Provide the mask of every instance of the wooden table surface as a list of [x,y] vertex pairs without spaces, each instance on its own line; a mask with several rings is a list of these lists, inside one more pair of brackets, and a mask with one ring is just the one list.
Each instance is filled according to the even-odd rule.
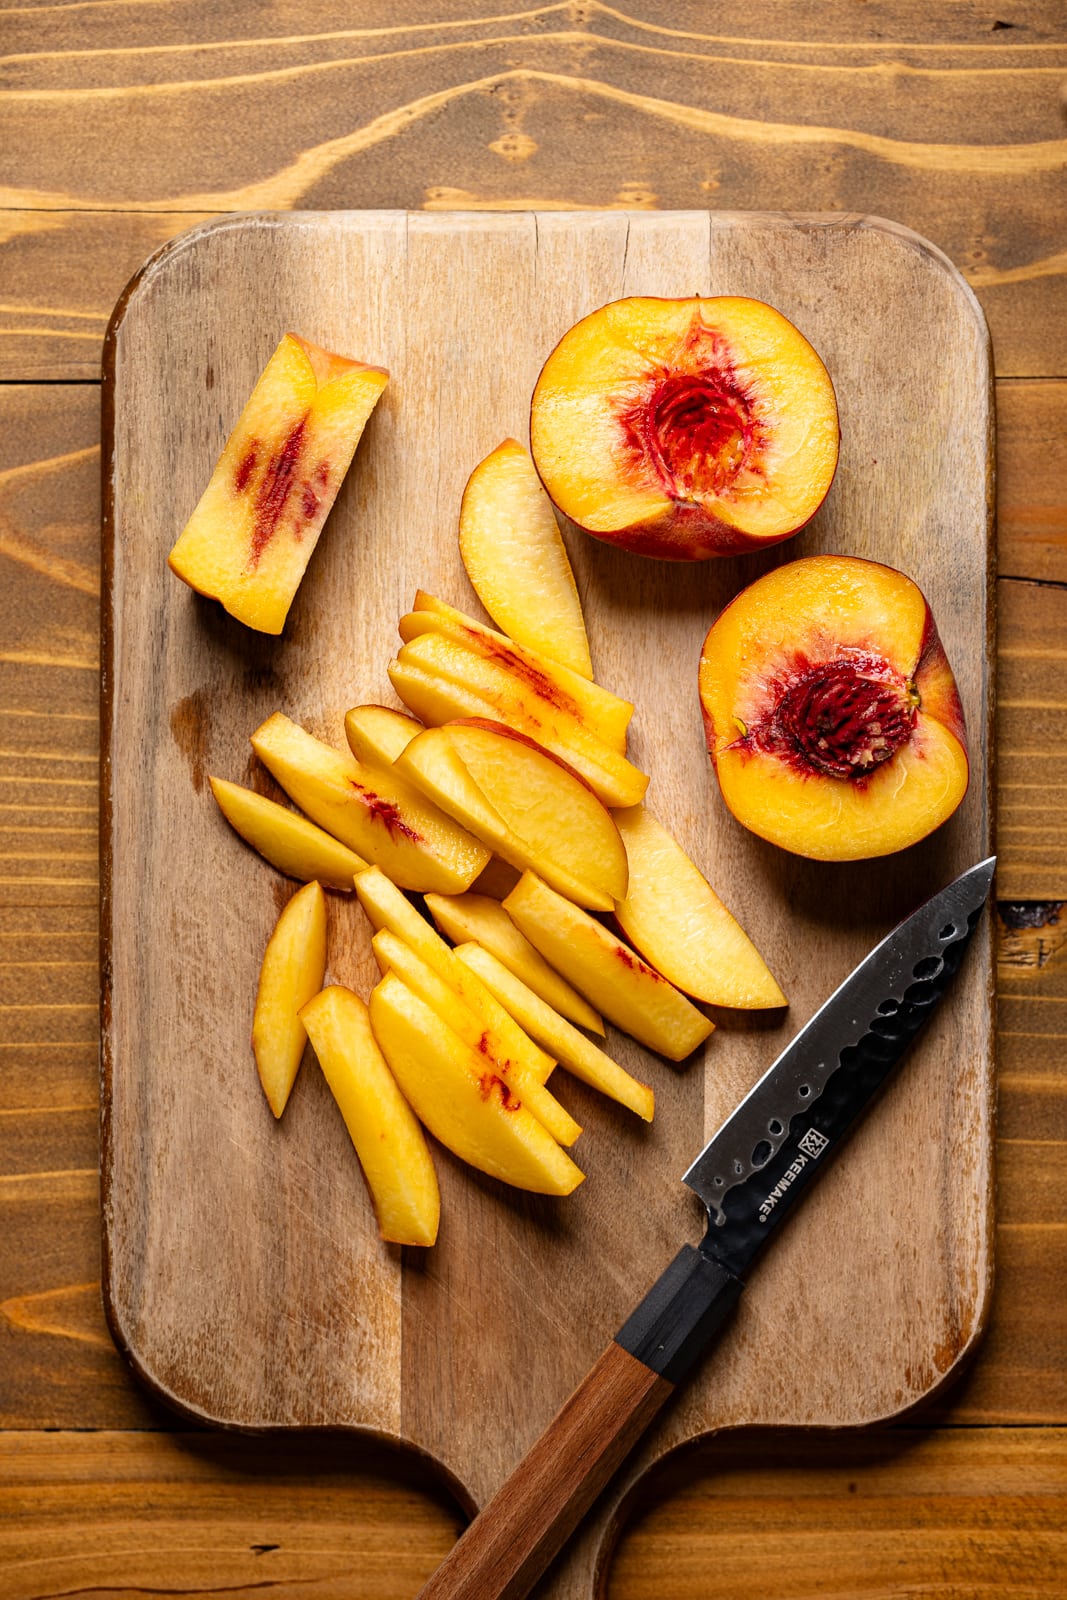
[[686,0],[633,0],[629,11],[586,0],[506,11],[485,1],[279,0],[268,6],[219,0],[12,0],[0,12],[0,719],[0,1593],[8,1600],[143,1593],[247,1595],[273,1584],[305,1597],[410,1597],[458,1532],[459,1513],[416,1464],[364,1439],[257,1440],[189,1431],[141,1395],[109,1340],[99,1300],[97,838],[100,349],[108,314],[127,279],[155,246],[206,215],[235,209],[628,207],[834,210],[878,213],[913,227],[948,252],[978,293],[994,335],[998,410],[999,1180],[996,1295],[987,1337],[967,1377],[920,1415],[878,1433],[724,1437],[665,1470],[623,1536],[609,1582],[611,1600],[1032,1596],[1067,1595],[1067,1226],[1063,1208],[1067,1099],[1067,701],[1063,673],[1067,628],[1067,19],[1062,0],[833,0],[740,7]]

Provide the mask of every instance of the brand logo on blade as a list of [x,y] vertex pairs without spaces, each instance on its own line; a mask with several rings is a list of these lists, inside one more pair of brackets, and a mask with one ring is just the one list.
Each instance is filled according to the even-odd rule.
[[817,1159],[828,1146],[829,1140],[817,1130],[812,1128],[798,1141],[801,1153],[785,1172],[760,1206],[760,1223],[766,1222],[775,1207],[810,1162]]
[[828,1139],[815,1129],[809,1129],[807,1133],[800,1139],[799,1144],[801,1150],[810,1157],[817,1158],[828,1145]]

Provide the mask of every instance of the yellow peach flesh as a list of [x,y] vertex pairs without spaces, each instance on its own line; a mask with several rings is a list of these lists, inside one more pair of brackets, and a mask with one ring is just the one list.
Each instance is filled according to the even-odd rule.
[[517,643],[527,645],[591,680],[593,673],[581,604],[567,553],[549,501],[541,485],[528,452],[515,440],[507,439],[477,466],[468,481],[461,504],[459,542],[461,556],[474,590],[492,619]]
[[286,875],[306,881],[317,880],[328,887],[350,892],[354,875],[368,865],[360,856],[313,823],[262,795],[217,777],[209,777],[212,792],[224,816],[237,833],[269,862]]
[[675,1060],[682,1060],[713,1032],[713,1024],[667,981],[607,929],[559,895],[532,874],[526,873],[504,903],[505,910],[550,964],[566,970],[568,977],[602,1014],[647,1047]]
[[556,1065],[555,1060],[531,1040],[475,975],[467,970],[436,931],[387,877],[376,867],[357,875],[355,883],[357,897],[375,931],[386,928],[413,950],[461,999],[480,1018],[487,1033],[487,1048],[495,1058],[510,1060],[520,1064],[541,1082],[545,1082]]
[[493,1052],[487,1029],[458,993],[396,935],[383,927],[372,939],[372,949],[383,976],[391,970],[445,1022],[467,1046],[484,1058],[486,1065],[496,1071],[558,1143],[570,1147],[582,1132],[581,1128],[535,1073],[521,1063]]
[[[475,942],[486,949],[548,1005],[573,1023],[603,1035],[605,1026],[597,1013],[545,960],[522,934],[497,900],[483,894],[470,892],[457,896],[426,895],[426,905],[442,933],[456,944]],[[517,876],[505,892],[509,892],[518,880]]]
[[326,965],[326,916],[323,890],[318,882],[311,882],[296,893],[282,911],[266,948],[260,974],[252,1028],[252,1046],[262,1087],[275,1118],[281,1118],[300,1065],[308,1035],[298,1013],[321,987]]
[[555,712],[562,711],[586,725],[599,738],[621,754],[625,754],[627,731],[635,706],[539,650],[493,630],[421,590],[416,595],[413,610],[400,619],[398,632],[405,643],[426,632],[437,632],[503,668],[521,685],[523,693],[534,701],[542,700]]
[[786,1005],[786,999],[756,948],[680,845],[643,805],[614,814],[628,854],[629,876],[627,895],[615,907],[615,917],[627,938],[665,978],[684,992],[706,1003],[741,1009],[771,1008]]
[[368,1185],[382,1238],[393,1243],[427,1247],[435,1243],[439,1226],[440,1198],[436,1175],[424,1135],[376,1043],[365,1003],[348,989],[335,985],[314,996],[300,1014],[332,1094],[341,1112]]
[[[774,844],[815,859],[852,860],[891,853],[914,843],[945,821],[963,800],[969,777],[965,727],[956,687],[925,597],[910,579],[893,569],[852,557],[822,556],[791,563],[759,579],[729,605],[709,632],[701,658],[700,695],[711,756],[725,802],[742,823]],[[807,721],[795,720],[798,705]]]
[[286,334],[264,370],[227,443],[206,488],[168,559],[174,573],[198,592],[219,600],[236,619],[267,634],[281,633],[290,606],[366,424],[389,379],[384,370],[332,354],[292,334]]
[[683,560],[702,559],[784,539],[805,525],[825,497],[836,470],[839,430],[833,386],[819,357],[797,329],[773,308],[748,298],[679,299],[633,298],[613,303],[589,315],[567,333],[548,359],[535,387],[531,416],[531,445],[538,472],[556,506],[586,531],[646,555]]
[[486,1064],[484,1058],[471,1050],[439,1016],[394,975],[389,973],[372,991],[369,1010],[375,1037],[408,1102],[429,1131],[458,1157],[489,1175],[517,1187],[544,1194],[566,1195],[582,1181],[584,1175],[531,1113]]
[[276,713],[251,735],[252,748],[293,800],[317,822],[367,860],[383,867],[398,885],[420,891],[459,892],[468,887],[489,861],[490,852],[394,771],[373,770],[312,736],[281,713]]
[[551,1046],[563,1066],[582,1081],[633,1111],[647,1123],[654,1119],[654,1096],[651,1088],[635,1079],[574,1027],[481,945],[470,943],[457,948],[457,956],[477,973],[523,1027],[547,1047]]
[[643,798],[649,778],[595,734],[586,721],[535,696],[504,668],[439,633],[427,632],[403,646],[388,674],[399,696],[424,722],[437,723],[472,716],[489,717],[523,733],[572,766],[589,784],[606,806],[633,805]]

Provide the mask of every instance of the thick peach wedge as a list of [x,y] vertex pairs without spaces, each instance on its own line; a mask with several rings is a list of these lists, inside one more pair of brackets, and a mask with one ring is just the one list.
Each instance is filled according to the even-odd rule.
[[487,1031],[479,1017],[471,1011],[460,995],[396,935],[383,927],[372,938],[372,949],[383,976],[391,970],[440,1017],[470,1048],[483,1057],[487,1066],[496,1071],[558,1143],[568,1147],[574,1144],[582,1129],[534,1072],[506,1057],[502,1059],[492,1053]]
[[644,806],[614,813],[627,853],[630,874],[627,895],[615,905],[615,916],[625,936],[661,974],[682,991],[704,1002],[742,1010],[785,1006],[786,998],[750,939],[679,844]]
[[635,1079],[560,1015],[482,946],[471,943],[457,947],[456,953],[486,984],[526,1031],[553,1050],[561,1064],[576,1077],[631,1110],[646,1122],[652,1121],[654,1113],[654,1096],[651,1088]]
[[506,668],[438,632],[425,632],[403,645],[388,673],[397,695],[420,720],[432,725],[468,717],[482,717],[505,723],[563,759],[581,775],[608,807],[636,804],[643,798],[649,779],[570,710],[553,708]]
[[453,989],[481,1021],[486,1033],[486,1049],[495,1059],[515,1062],[543,1083],[547,1080],[557,1062],[530,1039],[478,978],[463,965],[433,927],[379,869],[372,868],[356,876],[356,894],[375,931],[385,928],[398,937]]
[[583,319],[566,334],[549,357],[534,388],[530,440],[538,473],[558,509],[589,533],[638,554],[674,560],[699,560],[777,543],[801,529],[817,511],[834,480],[840,430],[833,386],[821,360],[801,333],[779,312],[757,300],[730,297],[671,300],[644,297],[615,301]]
[[300,888],[282,911],[266,948],[260,974],[252,1028],[252,1046],[262,1087],[275,1118],[281,1118],[300,1065],[308,1034],[298,1013],[322,987],[326,961],[326,914],[323,890],[317,881]]
[[315,995],[302,1009],[301,1017],[332,1094],[342,1114],[365,1176],[383,1240],[400,1244],[431,1247],[437,1238],[440,1213],[440,1196],[435,1170],[422,1129],[391,1073],[373,1035],[365,1002],[345,987],[332,986]]
[[493,851],[518,869],[532,869],[581,905],[608,911],[626,888],[626,853],[611,814],[574,772],[535,743],[498,723],[471,720],[453,722],[426,731],[409,744],[396,769]]
[[413,738],[423,729],[423,724],[399,711],[379,705],[368,704],[354,708],[345,715],[345,733],[350,748],[356,759],[378,770],[390,770],[393,764]]
[[255,752],[285,791],[310,817],[367,860],[383,867],[397,885],[421,891],[460,892],[469,886],[489,861],[490,852],[423,796],[421,792],[395,773],[373,769],[319,741],[282,713],[274,713],[250,738]]
[[456,944],[473,942],[481,945],[554,1010],[572,1022],[602,1035],[605,1030],[599,1014],[543,958],[519,930],[496,899],[472,891],[458,896],[426,895],[426,905],[441,932]]
[[698,685],[708,745],[724,801],[740,822],[760,836],[796,854],[823,860],[854,860],[896,852],[920,840],[951,816],[965,796],[969,772],[965,726],[959,695],[928,604],[912,580],[894,569],[857,558],[827,555],[796,561],[769,573],[741,593],[721,614],[705,638]]
[[416,595],[413,609],[400,619],[398,630],[405,644],[427,632],[438,633],[508,671],[534,705],[541,701],[554,713],[562,713],[584,724],[591,732],[621,754],[625,754],[627,731],[635,706],[547,655],[493,630],[420,589]]
[[682,1060],[713,1032],[713,1024],[665,979],[604,926],[558,894],[529,871],[503,903],[506,911],[550,964],[567,971],[568,977],[610,1021],[641,1043],[672,1060]]
[[214,797],[227,821],[241,837],[284,874],[305,881],[316,879],[327,887],[351,891],[353,875],[368,865],[359,855],[313,823],[264,796],[236,784],[211,776],[209,780]]
[[431,1007],[411,991],[394,973],[388,973],[372,991],[369,1010],[375,1037],[409,1104],[429,1131],[459,1158],[487,1174],[513,1186],[542,1194],[567,1195],[582,1181],[584,1174],[479,1053],[471,1050]]
[[197,591],[218,600],[239,621],[268,634],[280,634],[293,599],[366,424],[389,379],[386,370],[333,354],[291,333],[285,335],[257,382],[200,500],[167,560],[175,574]]
[[459,531],[459,550],[471,584],[489,615],[518,644],[527,645],[591,680],[593,673],[582,608],[571,566],[550,502],[541,485],[528,451],[514,439],[507,439],[474,469],[462,497]]

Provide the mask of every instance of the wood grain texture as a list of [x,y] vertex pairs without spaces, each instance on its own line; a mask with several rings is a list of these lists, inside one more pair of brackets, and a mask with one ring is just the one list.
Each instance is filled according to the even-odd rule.
[[[984,765],[988,355],[981,323],[940,261],[902,235],[870,227],[637,215],[619,218],[299,218],[228,224],[199,235],[146,276],[119,325],[115,344],[113,654],[109,657],[112,969],[106,1216],[113,1320],[150,1378],[196,1411],[251,1424],[371,1423],[415,1440],[482,1500],[528,1445],[695,1221],[669,1180],[692,1154],[694,1123],[714,1127],[763,1068],[780,1034],[724,1021],[701,1072],[662,1069],[617,1037],[621,1057],[655,1078],[659,1103],[654,1129],[636,1133],[575,1086],[588,1182],[566,1209],[504,1191],[440,1159],[445,1225],[433,1254],[403,1274],[401,1368],[391,1368],[396,1293],[321,1081],[307,1075],[278,1136],[258,1100],[233,999],[253,973],[276,906],[269,872],[247,862],[195,789],[205,769],[242,775],[248,728],[278,703],[335,735],[348,702],[383,694],[392,625],[417,583],[464,600],[453,528],[466,471],[504,432],[517,432],[542,355],[576,316],[618,293],[719,287],[760,294],[791,312],[825,352],[840,393],[848,446],[832,499],[802,544],[895,558],[927,587],[971,712],[978,773]],[[854,1218],[853,1268],[832,1287],[811,1271],[804,1226],[791,1228],[749,1294],[736,1333],[658,1429],[651,1455],[710,1427],[774,1420],[849,1423],[895,1413],[944,1380],[979,1333],[989,1280],[990,1023],[980,947],[964,986],[808,1212]],[[735,897],[793,997],[789,1033],[929,882],[943,882],[985,848],[984,786],[980,777],[960,818],[890,874],[868,866],[827,874],[761,847],[704,800],[708,780],[693,705],[673,687],[690,676],[708,616],[754,570],[752,562],[707,564],[699,573],[632,561],[587,540],[573,547],[602,678],[641,703],[634,757],[653,766],[657,809]],[[161,559],[265,354],[263,328],[288,325],[386,363],[395,375],[282,643],[252,639],[166,579]],[[925,405],[888,428],[870,413],[887,347],[897,385],[926,384],[928,349],[940,349],[942,436],[932,449]],[[339,906],[335,930],[354,969],[367,962],[358,915]],[[126,938],[147,881],[164,939]],[[880,274],[889,328],[871,337],[869,285]],[[820,1354],[849,1328],[849,1383]],[[800,1392],[774,1353],[787,1341],[810,1377]],[[170,737],[176,706],[197,708],[197,739]],[[913,1179],[908,1198],[889,1178],[903,1160]],[[200,406],[205,362],[218,374],[208,407]],[[243,889],[232,903],[217,890],[238,871]],[[643,1217],[638,1235],[617,1225],[631,1207]],[[197,1308],[173,1289],[179,1281],[198,1284]],[[160,407],[159,371],[175,375],[166,406]],[[366,1326],[384,1304],[388,1323],[368,1340]],[[918,362],[911,377],[896,351],[906,342]],[[196,837],[197,849],[176,855],[169,841]],[[183,1071],[167,1065],[182,1038]]]
[[1059,382],[1019,382],[1002,382],[997,389],[997,413],[1000,469],[998,475],[998,571],[1003,575],[1067,583],[1067,385]]
[[[1067,1463],[1062,1429],[896,1429],[834,1438],[733,1435],[687,1453],[655,1474],[607,1572],[606,1600],[705,1600],[710,1588],[722,1600],[765,1600],[771,1593],[806,1600],[881,1600],[896,1594],[955,1600],[1060,1600],[1065,1580],[1064,1515]],[[11,1433],[0,1436],[0,1571],[6,1600],[44,1600],[78,1591],[113,1600],[132,1591],[234,1596],[252,1600],[267,1586],[329,1600],[410,1600],[458,1532],[459,1519],[408,1462],[397,1463],[371,1442],[348,1439],[287,1440],[284,1452],[265,1452],[264,1441],[207,1434]]]
[[[937,31],[913,2],[880,6],[876,18],[842,3],[824,6],[818,24],[780,3],[716,22],[699,3],[616,8],[590,0],[504,9],[480,0],[443,18],[417,0],[387,12],[325,1],[313,10],[158,0],[150,8],[95,5],[37,8],[5,15],[5,144],[0,156],[0,236],[9,235],[10,278],[0,330],[0,363],[13,375],[80,375],[98,347],[108,288],[115,296],[148,240],[188,225],[189,213],[265,208],[698,207],[869,211],[877,208],[939,243],[968,276],[989,318],[1004,375],[1067,375],[1067,261],[1056,209],[1067,145],[1059,97],[1067,62],[1064,20],[1056,5],[1026,7],[1002,27],[976,4],[939,12]],[[95,270],[78,270],[86,250]]]
[[997,745],[1002,771],[998,796],[998,839],[1003,841],[1005,870],[998,879],[998,893],[1005,899],[1056,899],[1064,897],[1067,837],[1061,795],[1067,787],[1067,707],[1062,694],[1065,632],[1067,625],[1067,587],[1037,583],[999,584],[1000,610],[1007,636],[1001,652],[998,698]]

